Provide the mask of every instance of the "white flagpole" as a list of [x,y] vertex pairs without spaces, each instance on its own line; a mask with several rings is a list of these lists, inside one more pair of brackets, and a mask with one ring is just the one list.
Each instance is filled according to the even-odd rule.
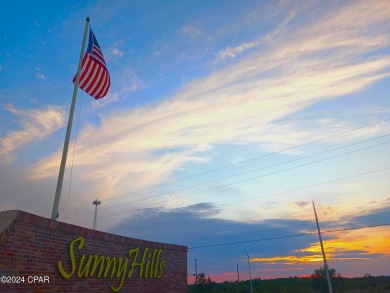
[[87,33],[88,28],[90,19],[87,16],[84,32],[79,60],[76,79],[74,86],[73,96],[69,115],[67,129],[64,144],[61,162],[58,178],[55,196],[52,212],[51,219],[56,220],[58,216],[58,211],[60,200],[61,194],[66,163],[69,144],[70,136],[72,127],[74,112],[76,103],[79,81],[80,77],[81,65],[84,53]]
[[327,263],[323,245],[320,229],[317,215],[315,205],[313,200],[312,202],[315,215],[318,232],[320,243],[321,248],[324,262],[324,267],[326,274],[328,286],[329,293],[333,293],[330,277],[328,269],[328,265]]

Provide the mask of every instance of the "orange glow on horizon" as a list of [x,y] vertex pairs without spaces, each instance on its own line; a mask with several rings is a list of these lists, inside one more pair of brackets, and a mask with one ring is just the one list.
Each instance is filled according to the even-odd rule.
[[[385,254],[390,255],[390,232],[382,227],[371,228],[369,234],[365,234],[360,230],[352,231],[347,234],[338,233],[334,239],[323,241],[325,251],[327,260],[340,261],[367,261],[371,260],[373,254]],[[311,244],[307,247],[295,251],[299,253],[305,253],[305,255],[299,256],[292,255],[269,257],[253,257],[250,262],[262,262],[268,264],[282,264],[289,265],[304,264],[323,261],[321,249],[319,241]]]
[[269,264],[277,264],[281,263],[286,264],[293,265],[301,263],[317,262],[321,262],[322,260],[322,256],[320,255],[307,255],[305,256],[300,256],[302,257],[296,256],[280,256],[276,257],[258,258],[253,258],[252,257],[251,262],[263,262]]

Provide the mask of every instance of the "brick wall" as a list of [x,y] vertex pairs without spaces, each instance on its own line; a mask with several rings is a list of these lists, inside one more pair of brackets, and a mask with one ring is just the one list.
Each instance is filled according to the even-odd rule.
[[[187,247],[154,242],[130,238],[97,231],[56,221],[21,211],[5,211],[0,213],[0,276],[15,276],[1,281],[19,281],[19,284],[8,284],[0,283],[0,292],[113,292],[119,288],[119,292],[170,293],[186,292],[187,284]],[[119,287],[123,277],[123,286]],[[34,282],[33,276],[39,277]]]

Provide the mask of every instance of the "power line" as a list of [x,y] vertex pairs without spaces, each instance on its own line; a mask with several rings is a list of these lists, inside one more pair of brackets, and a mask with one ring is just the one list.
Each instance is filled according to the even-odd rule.
[[[189,196],[213,190],[229,186],[264,177],[284,172],[314,164],[324,161],[339,157],[357,152],[390,143],[390,141],[386,141],[378,144],[351,151],[333,156],[300,165],[270,173],[257,176],[237,181],[232,183],[221,185],[200,191],[192,193],[179,197],[180,198]],[[347,147],[347,146],[343,146],[333,149],[310,155],[306,156],[302,158],[294,159],[289,161],[276,164],[248,171],[217,179],[183,188],[149,197],[115,205],[103,209],[101,210],[105,210],[119,206],[123,206],[125,204],[129,204],[154,198],[162,196],[168,194],[202,185],[211,183],[225,179],[269,168],[276,166],[293,162],[299,160],[304,159],[329,152],[341,149]],[[382,138],[390,135],[390,133],[382,136],[375,138],[355,143],[348,145],[349,146],[355,145],[376,139]],[[91,212],[81,214],[63,218],[64,219],[73,218],[78,216],[82,216]],[[161,201],[150,205],[154,205],[158,203],[162,203],[167,201]]]
[[252,235],[266,232],[267,231],[273,231],[278,230],[295,228],[300,227],[308,226],[312,226],[312,224],[310,223],[303,223],[305,224],[301,224],[292,226],[288,226],[273,228],[265,229],[254,231],[249,232],[241,233],[228,234],[211,237],[205,238],[201,238],[193,240],[181,241],[184,243],[198,241],[210,240],[215,239],[219,239],[229,237],[234,237],[248,235]]
[[[116,199],[122,197],[134,194],[141,192],[148,191],[159,187],[178,182],[183,181],[195,177],[213,172],[224,169],[241,164],[245,163],[262,158],[270,156],[308,145],[336,137],[341,135],[359,130],[388,121],[390,121],[390,117],[389,119],[380,120],[380,121],[342,132],[315,140],[311,141],[274,152],[267,154],[255,157],[245,160],[230,164],[192,175],[182,178],[177,179],[156,185],[128,193],[111,197],[112,198],[105,199],[105,202]],[[63,211],[67,211],[88,206],[90,205],[86,204],[80,206],[69,208]]]
[[[239,244],[248,243],[259,242],[273,240],[290,238],[306,236],[316,234],[318,233],[315,231],[313,232],[309,232],[297,234],[288,235],[284,236],[272,237],[259,239],[243,241],[230,242],[226,243],[207,245],[194,247],[190,247],[187,249],[191,250],[203,248],[217,247],[224,246]],[[349,228],[345,228],[330,230],[324,231],[320,233],[324,234],[338,232],[344,231],[357,230],[361,229],[378,227],[385,226],[389,226],[390,224],[390,223],[385,223],[383,224],[371,225],[356,227]]]
[[242,202],[249,201],[260,198],[279,195],[290,192],[296,191],[321,185],[326,184],[353,178],[366,175],[384,171],[390,170],[390,168],[386,168],[382,169],[376,170],[350,176],[332,180],[327,181],[314,184],[301,187],[285,191],[269,194],[262,196],[253,197],[248,199],[241,200],[223,204],[220,204],[220,206],[229,205]]
[[[274,228],[265,229],[248,232],[242,233],[238,233],[221,235],[212,237],[204,238],[193,240],[189,240],[186,242],[200,241],[216,239],[219,239],[229,237],[234,237],[248,235],[252,235],[265,232],[270,230],[273,231],[278,230],[295,228],[299,227],[312,226],[312,223],[309,223],[305,222],[307,223],[291,226],[286,226]],[[367,215],[359,216],[355,218],[359,218],[374,217],[380,215],[390,214],[390,211],[385,211],[385,212]],[[338,220],[327,221],[322,223],[322,225],[328,225],[331,223],[340,221],[340,217]],[[346,217],[341,217],[341,220],[342,219]]]
[[[254,200],[260,198],[280,195],[286,193],[304,189],[313,187],[326,184],[335,182],[366,175],[385,171],[390,170],[390,166],[389,168],[386,168],[370,171],[363,173],[358,174],[340,178],[335,179],[318,183],[301,187],[284,191],[279,192],[251,198],[237,201],[228,203],[226,204],[220,204],[220,206],[224,205],[228,205],[232,204],[237,203]],[[129,212],[133,210],[133,207],[132,209],[124,211],[114,213],[102,216],[99,218],[104,218],[120,214]],[[178,199],[181,198],[187,197],[194,194],[189,194],[191,195],[186,195],[178,197]],[[151,206],[156,204],[154,203],[150,205],[147,206]],[[78,223],[82,222],[85,222],[86,220],[85,221],[81,221]]]
[[[388,141],[377,145],[371,146],[353,151],[348,152],[341,154],[333,156],[319,160],[307,163],[293,167],[277,171],[270,173],[264,174],[257,176],[237,181],[231,183],[218,186],[199,191],[181,196],[177,197],[178,199],[186,197],[205,192],[218,189],[229,186],[237,184],[264,177],[277,174],[288,171],[314,164],[331,159],[339,157],[353,153],[363,150],[364,150],[381,145],[389,143],[390,141]],[[160,202],[153,203],[147,206],[152,206],[161,203],[168,202],[166,201],[158,201]],[[136,201],[127,202],[126,204],[133,203],[138,201],[140,200],[136,200]],[[142,199],[145,200],[150,198],[145,198],[147,199]],[[118,206],[120,205],[115,205]]]

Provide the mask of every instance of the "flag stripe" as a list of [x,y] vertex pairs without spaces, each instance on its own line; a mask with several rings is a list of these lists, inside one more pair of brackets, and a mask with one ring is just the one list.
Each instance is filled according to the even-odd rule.
[[98,61],[103,65],[105,66],[106,65],[105,62],[104,57],[102,53],[98,47],[94,46],[94,49],[91,54],[94,59]]
[[108,76],[108,72],[106,71],[104,72],[105,76],[105,80],[104,85],[102,89],[101,95],[105,96],[107,93],[110,86],[110,81]]
[[97,93],[96,90],[99,86],[102,83],[98,83],[95,81],[100,80],[102,80],[101,75],[102,75],[102,71],[101,68],[97,67],[97,69],[96,67],[93,74],[91,77],[91,81],[89,86],[87,89],[89,93],[90,91],[91,95],[93,95]]
[[97,81],[98,80],[96,77],[96,73],[99,69],[96,63],[91,61],[92,65],[90,65],[88,72],[88,78],[83,85],[84,90],[89,93],[91,90],[91,89]]
[[101,94],[101,88],[103,84],[104,78],[104,73],[101,69],[99,72],[99,74],[98,78],[102,80],[103,81],[99,84],[96,84],[94,87],[93,92],[94,94],[99,95]]
[[[89,43],[88,48],[83,58],[80,73],[79,87],[87,93],[96,99],[104,97],[108,92],[110,85],[110,77],[105,61],[103,54],[100,49],[99,45],[91,29],[90,28],[90,32]],[[77,77],[77,73],[72,81],[75,83]]]
[[85,88],[85,86],[88,82],[90,77],[90,73],[92,69],[93,71],[94,64],[92,64],[91,59],[87,58],[86,57],[86,62],[82,72],[83,74],[79,84],[80,88],[86,89]]

